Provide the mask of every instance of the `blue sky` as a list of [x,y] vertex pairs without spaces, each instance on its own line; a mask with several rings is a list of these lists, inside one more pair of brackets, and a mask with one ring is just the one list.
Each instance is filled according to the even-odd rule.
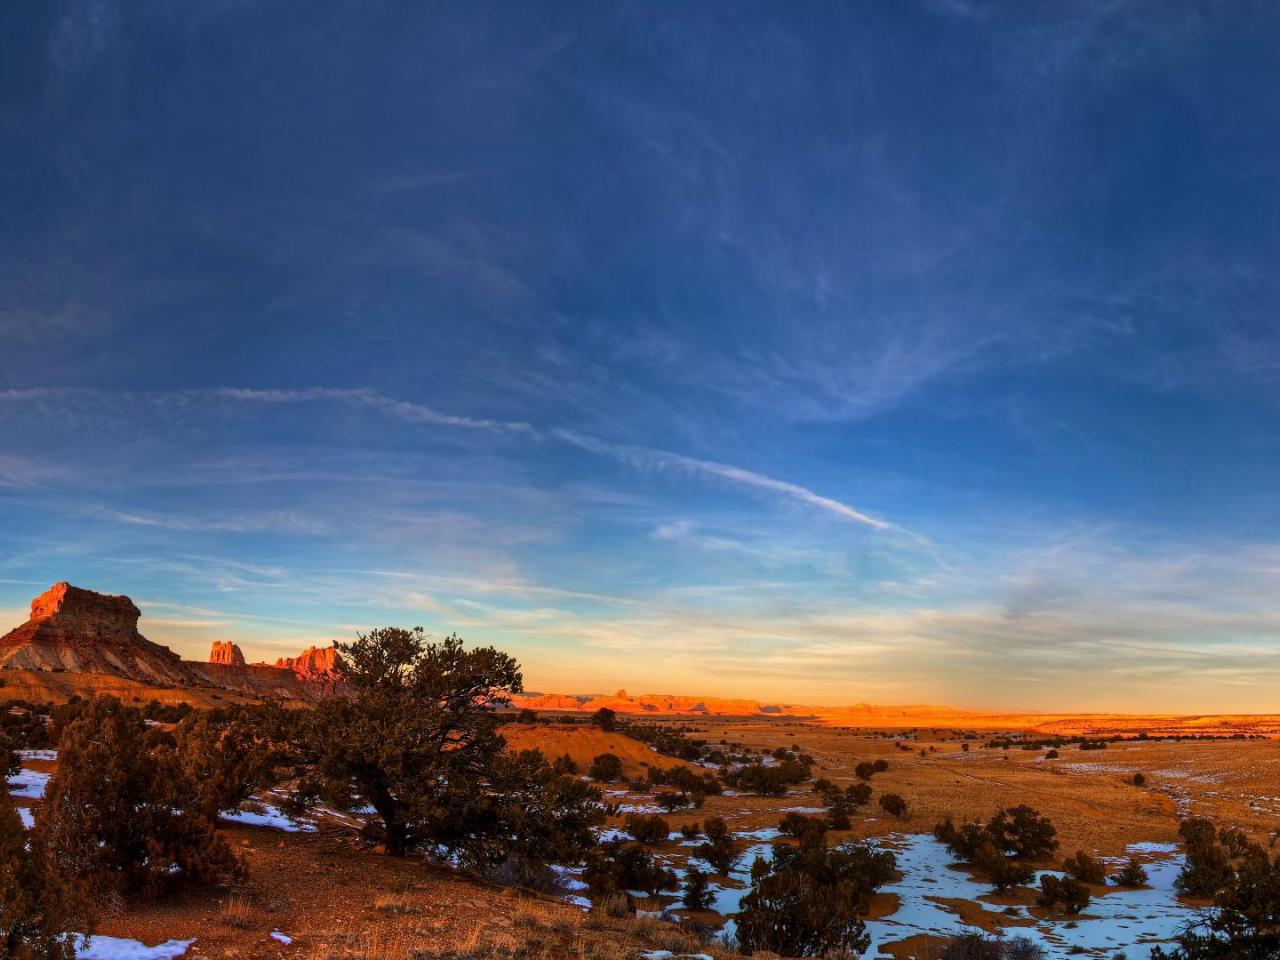
[[415,624],[513,650],[533,690],[715,693],[804,702],[930,703],[1048,709],[1277,710],[1280,675],[1280,273],[1280,110],[1274,5],[1161,2],[641,3],[426,4],[53,0],[0,13],[0,616],[16,625],[30,597],[56,579],[136,598],[149,636],[199,658],[213,639],[236,639],[251,658],[270,658],[386,623]]

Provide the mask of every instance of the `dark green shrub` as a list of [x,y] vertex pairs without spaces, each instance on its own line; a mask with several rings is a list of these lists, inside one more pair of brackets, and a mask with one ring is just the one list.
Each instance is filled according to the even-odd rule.
[[605,753],[596,756],[588,769],[588,776],[599,782],[615,782],[622,778],[622,762],[618,756],[612,753]]

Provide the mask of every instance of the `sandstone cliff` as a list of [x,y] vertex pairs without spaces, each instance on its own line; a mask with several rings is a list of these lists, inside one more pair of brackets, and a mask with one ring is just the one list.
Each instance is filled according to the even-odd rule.
[[242,652],[237,644],[227,641],[214,641],[209,658],[209,664],[231,666],[244,666],[246,662]]
[[335,681],[339,679],[337,649],[333,646],[318,648],[311,645],[297,657],[278,659],[274,666],[278,669],[291,670],[298,679],[305,681]]
[[128,597],[99,594],[60,582],[33,600],[29,621],[0,638],[0,668],[98,673],[151,683],[181,685],[201,682],[198,673],[170,649],[147,640],[137,629],[140,611]]
[[[165,647],[147,640],[138,630],[140,610],[128,597],[103,595],[60,582],[32,601],[29,621],[0,638],[0,670],[8,670],[12,685],[48,690],[50,695],[64,696],[72,688],[88,693],[104,690],[145,689],[166,702],[173,702],[173,691],[224,690],[246,697],[297,700],[323,695],[323,687],[302,680],[328,679],[333,666],[332,651],[310,650],[297,659],[297,666],[248,665],[239,646],[231,642],[214,642],[208,663],[187,662]],[[216,694],[200,693],[194,699],[216,698]],[[52,683],[54,673],[66,682]]]

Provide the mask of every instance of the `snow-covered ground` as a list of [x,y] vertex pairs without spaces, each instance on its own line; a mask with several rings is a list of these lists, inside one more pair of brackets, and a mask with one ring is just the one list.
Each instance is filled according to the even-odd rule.
[[38,799],[42,797],[51,774],[24,768],[8,780],[11,796],[29,799]]
[[1173,883],[1181,869],[1183,859],[1170,844],[1133,844],[1128,851],[1145,858],[1150,887],[1136,890],[1113,888],[1093,899],[1083,914],[1070,920],[1036,921],[1026,907],[1005,908],[985,904],[980,898],[992,891],[988,885],[976,882],[965,873],[952,867],[952,858],[945,846],[930,835],[917,834],[890,838],[881,844],[894,852],[902,879],[882,889],[899,897],[898,909],[886,918],[866,923],[873,940],[867,958],[885,957],[884,945],[921,932],[952,936],[972,929],[934,898],[956,898],[970,901],[1006,923],[1009,935],[1022,936],[1042,946],[1051,958],[1064,958],[1095,951],[1101,957],[1123,950],[1131,960],[1148,957],[1153,945],[1170,940],[1197,912],[1178,901]]
[[277,807],[267,804],[259,804],[257,810],[243,810],[237,809],[224,811],[219,815],[222,820],[245,825],[264,827],[289,832],[317,832],[317,827],[312,823],[297,820],[290,817]]
[[[1157,943],[1166,943],[1198,912],[1179,901],[1173,884],[1184,862],[1176,844],[1134,843],[1126,851],[1144,861],[1150,885],[1140,890],[1109,887],[1107,893],[1095,897],[1080,917],[1037,920],[1027,907],[1005,907],[986,903],[982,898],[991,894],[991,886],[973,879],[955,864],[945,845],[928,834],[893,835],[874,842],[894,853],[901,879],[884,887],[883,892],[896,895],[898,906],[891,915],[866,923],[873,942],[864,956],[870,960],[888,957],[885,946],[921,933],[952,937],[976,929],[962,922],[959,916],[940,901],[952,899],[969,901],[999,920],[1010,936],[1022,936],[1042,946],[1052,959],[1089,955],[1109,957],[1122,950],[1132,960],[1144,960]],[[735,835],[749,842],[726,881],[710,883],[711,908],[727,919],[720,936],[732,938],[736,926],[732,918],[749,889],[751,864],[758,858],[768,859],[779,832],[772,827]],[[656,850],[653,854],[677,875],[677,883],[667,895],[675,895],[690,866],[709,872],[711,866],[695,856],[682,863],[673,851]],[[571,895],[573,901],[588,904],[581,891]],[[1056,871],[1040,871],[1032,885],[1038,886],[1040,876]]]
[[139,941],[98,935],[87,939],[79,938],[76,947],[76,960],[173,960],[184,955],[195,939],[169,940],[157,945],[149,947]]
[[[46,773],[23,768],[19,773],[8,779],[8,785],[11,796],[28,800],[40,799],[44,793],[51,775]],[[49,760],[56,759],[56,751],[20,751],[19,756],[22,761]],[[34,819],[30,809],[18,807],[17,812],[25,828],[30,830],[34,825]]]

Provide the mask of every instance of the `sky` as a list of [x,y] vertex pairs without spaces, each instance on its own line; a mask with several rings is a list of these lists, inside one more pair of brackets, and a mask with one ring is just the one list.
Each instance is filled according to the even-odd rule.
[[610,2],[444,3],[230,0],[55,0],[0,8],[0,626],[20,624],[30,598],[57,580],[135,598],[146,636],[203,660],[212,640],[234,640],[255,661],[395,623],[512,651],[532,691],[685,693],[816,704],[905,703],[1044,710],[1280,712],[1280,62],[1274,56],[1280,6],[1245,2]]

